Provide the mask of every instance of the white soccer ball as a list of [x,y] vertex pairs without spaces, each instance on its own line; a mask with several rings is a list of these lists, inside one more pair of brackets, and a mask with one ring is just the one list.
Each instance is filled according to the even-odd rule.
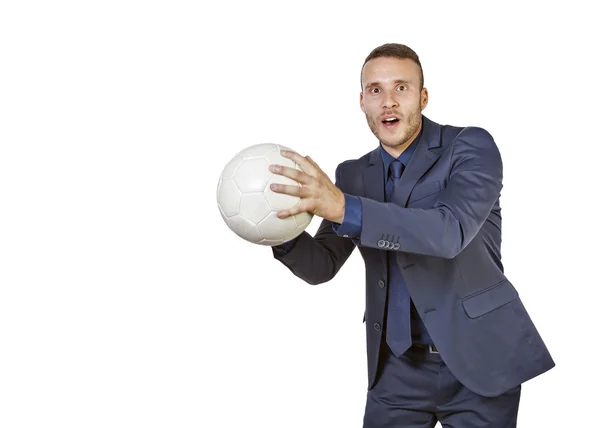
[[246,148],[234,156],[224,168],[219,179],[217,191],[217,201],[220,212],[228,227],[240,237],[252,243],[270,246],[279,245],[296,237],[302,233],[312,220],[312,214],[302,213],[282,220],[276,216],[278,210],[291,208],[299,203],[301,198],[273,192],[270,188],[270,184],[274,183],[300,186],[297,182],[286,177],[274,174],[269,169],[269,165],[274,164],[301,169],[296,163],[280,155],[280,150],[290,150],[289,148],[276,144],[258,144]]

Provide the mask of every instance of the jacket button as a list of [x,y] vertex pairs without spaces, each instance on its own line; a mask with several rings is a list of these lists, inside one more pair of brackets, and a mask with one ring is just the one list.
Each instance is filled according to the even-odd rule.
[[375,323],[374,325],[374,329],[379,332],[381,329],[381,327],[379,323]]
[[385,282],[383,280],[379,280],[378,282],[378,286],[381,288],[384,288],[385,286]]
[[381,248],[385,246],[386,244],[387,243],[383,240],[379,240],[377,244],[379,248],[380,247]]

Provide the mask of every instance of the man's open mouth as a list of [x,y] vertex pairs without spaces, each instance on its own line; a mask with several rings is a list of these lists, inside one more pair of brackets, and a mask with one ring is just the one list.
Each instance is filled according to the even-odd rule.
[[382,120],[382,124],[387,128],[392,128],[398,124],[399,123],[399,119],[395,117],[388,117],[390,118],[385,118]]

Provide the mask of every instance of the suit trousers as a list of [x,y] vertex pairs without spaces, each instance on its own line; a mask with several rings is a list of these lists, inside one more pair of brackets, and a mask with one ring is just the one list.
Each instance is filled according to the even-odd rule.
[[447,367],[439,354],[431,353],[427,348],[414,346],[399,358],[394,355],[383,339],[379,374],[373,388],[368,391],[363,428],[433,428],[438,421],[446,428],[509,428],[516,427],[521,390],[520,385],[497,397],[485,397],[472,392],[460,383]]

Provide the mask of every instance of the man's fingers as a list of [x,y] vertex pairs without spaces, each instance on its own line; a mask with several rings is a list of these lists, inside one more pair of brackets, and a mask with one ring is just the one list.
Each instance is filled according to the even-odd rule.
[[290,210],[277,211],[277,217],[281,218],[285,218],[298,214],[298,212],[294,212],[299,210],[297,209],[288,209]]
[[301,167],[304,172],[311,176],[315,176],[317,170],[311,162],[310,162],[304,157],[293,151],[281,150],[280,152],[282,156],[290,159],[296,163]]
[[292,168],[272,164],[274,165],[270,165],[269,170],[274,173],[280,175],[287,177],[295,181],[304,185],[309,183],[311,177],[307,174],[302,171]]
[[277,217],[282,219],[287,217],[296,215],[305,211],[305,209],[301,208],[299,204],[294,207],[290,209],[278,211],[277,213]]
[[321,171],[322,171],[318,164],[311,158],[307,155],[305,158],[316,170]]
[[325,176],[327,176],[327,175],[313,159],[308,156],[306,156],[306,159],[312,164],[316,171],[321,174]]
[[309,192],[307,188],[293,185],[287,185],[275,183],[270,185],[270,189],[275,192],[280,193],[287,194],[292,196],[296,196],[301,198],[305,198],[309,196]]

